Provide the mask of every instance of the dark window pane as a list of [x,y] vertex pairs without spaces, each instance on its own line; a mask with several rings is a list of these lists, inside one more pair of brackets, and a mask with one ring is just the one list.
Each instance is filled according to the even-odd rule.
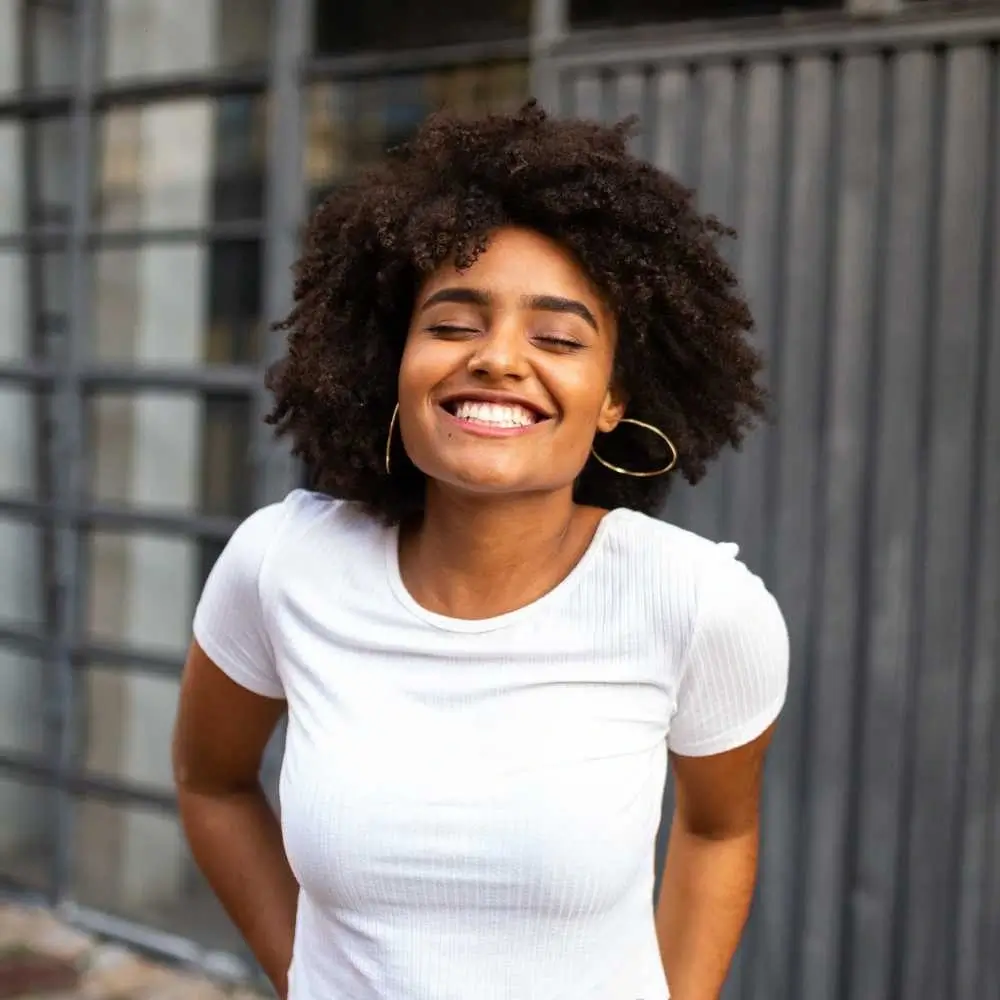
[[25,783],[15,777],[0,771],[0,817],[4,818],[0,826],[0,882],[9,881],[16,885],[37,891],[46,891],[49,884],[53,854],[53,833],[56,826],[53,822],[55,791],[42,785]]
[[[45,672],[42,660],[18,649],[0,645],[0,751],[41,756],[45,754]],[[8,814],[0,808],[0,814],[6,822]]]
[[9,384],[0,384],[0,476],[0,496],[37,497],[43,457],[39,433],[46,415],[49,399],[32,388]]
[[73,0],[28,0],[24,4],[29,29],[31,61],[25,66],[27,86],[41,88],[62,87],[71,85],[78,51]]
[[253,364],[258,358],[263,329],[261,317],[261,243],[256,240],[199,243],[150,241],[129,249],[106,249],[96,252],[91,260],[92,350],[99,359],[133,362],[137,364],[198,365],[204,363]]
[[16,628],[43,629],[45,625],[45,606],[42,574],[44,563],[44,533],[38,525],[6,517],[0,518],[0,626],[12,626]]
[[[60,88],[71,85],[77,50],[72,0],[1,0],[0,5],[0,93],[7,94],[23,90]],[[27,44],[21,42],[26,36]]]
[[92,531],[86,536],[83,553],[86,570],[86,599],[84,603],[84,632],[86,639],[104,644],[176,657],[178,665],[182,663],[190,638],[191,622],[201,584],[199,577],[198,542],[192,538],[146,532],[100,531]]
[[[240,517],[249,514],[251,401],[245,398],[176,392],[145,392],[141,393],[104,393],[92,395],[86,402],[89,468],[88,495],[92,501],[175,513]],[[174,557],[171,543],[163,551],[164,566]],[[142,548],[135,539],[124,540],[137,552]],[[155,544],[142,551],[160,552]],[[146,566],[155,569],[155,559]]]
[[196,98],[117,108],[105,115],[100,123],[99,163],[95,179],[95,214],[98,224],[110,229],[204,228],[217,221],[254,220],[262,216],[266,135],[266,104],[261,97],[243,95],[218,99]]
[[648,23],[778,14],[790,10],[842,9],[844,0],[570,0],[570,22],[575,27],[597,28],[608,27],[624,27]]
[[[133,922],[198,941],[204,947],[235,953],[243,950],[240,937],[195,866],[176,816],[134,806],[115,805],[92,799],[82,799],[77,802],[74,828],[73,897],[80,904],[120,916]],[[138,757],[145,748],[139,739],[132,753]],[[167,713],[172,706],[164,702],[158,709]]]
[[104,77],[109,81],[179,75],[211,73],[265,62],[269,47],[274,0],[103,0],[103,23]]
[[69,224],[72,171],[72,152],[69,122],[64,116],[30,121],[15,119],[0,120],[0,233],[15,233],[42,226],[64,226]]
[[439,0],[429,7],[427,0],[368,0],[364,2],[345,2],[341,0],[317,0],[315,12],[315,51],[321,55],[408,48],[528,37],[531,0],[499,0],[477,6],[464,0]]
[[67,301],[68,289],[65,254],[61,252],[47,252],[0,249],[0,361],[8,362],[51,354],[56,341],[66,335],[68,327]]
[[387,149],[406,141],[429,113],[444,106],[466,115],[516,109],[528,96],[528,65],[519,62],[466,67],[368,80],[316,84],[307,94],[306,178],[314,202],[336,185],[349,179],[360,169],[379,161]]
[[88,667],[77,684],[79,731],[79,769],[99,777],[106,777],[169,793],[172,789],[170,740],[179,694],[180,659],[177,678],[173,678],[93,665]]

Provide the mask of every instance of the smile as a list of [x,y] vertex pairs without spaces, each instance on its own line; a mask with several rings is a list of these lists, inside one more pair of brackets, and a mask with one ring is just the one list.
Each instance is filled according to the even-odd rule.
[[549,418],[524,405],[510,402],[490,402],[478,400],[462,399],[447,402],[440,407],[453,422],[470,432],[485,436],[511,436],[526,432]]

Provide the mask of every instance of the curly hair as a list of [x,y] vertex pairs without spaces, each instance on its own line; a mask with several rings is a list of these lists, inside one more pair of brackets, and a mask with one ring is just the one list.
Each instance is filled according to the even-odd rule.
[[[718,250],[721,238],[736,235],[714,217],[698,214],[690,189],[627,151],[634,118],[613,126],[552,118],[531,101],[517,113],[464,120],[442,112],[430,117],[412,139],[350,185],[337,190],[314,212],[295,271],[294,308],[276,328],[288,332],[287,354],[267,375],[275,405],[266,420],[292,439],[294,453],[306,462],[317,490],[360,503],[391,524],[423,508],[424,476],[400,453],[389,476],[384,466],[387,435],[395,403],[398,373],[416,294],[424,278],[449,258],[461,269],[472,265],[498,227],[514,225],[541,233],[571,251],[618,319],[614,380],[628,402],[627,415],[660,427],[680,453],[675,472],[655,479],[618,476],[591,459],[578,478],[574,494],[580,503],[653,512],[663,501],[674,473],[695,484],[724,445],[737,447],[767,406],[765,390],[756,382],[762,359],[748,338],[754,323],[733,271]],[[629,433],[625,426],[600,440],[601,456],[626,469],[654,469],[663,462],[663,446],[649,433]]]

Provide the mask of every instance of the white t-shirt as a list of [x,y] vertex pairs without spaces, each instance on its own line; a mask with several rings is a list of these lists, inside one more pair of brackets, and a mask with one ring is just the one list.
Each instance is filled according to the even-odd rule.
[[281,503],[260,510],[239,527],[211,573],[195,616],[195,637],[211,659],[238,684],[261,695],[288,699],[289,721],[280,784],[282,826],[288,857],[301,887],[289,1000],[665,1000],[668,994],[655,934],[653,912],[654,849],[670,749],[681,755],[711,755],[751,742],[777,717],[786,693],[789,643],[780,610],[761,582],[735,559],[736,546],[720,545],[630,510],[607,513],[583,559],[555,589],[523,609],[486,620],[455,620],[423,609],[408,593],[398,571],[397,534],[353,504],[298,490]]

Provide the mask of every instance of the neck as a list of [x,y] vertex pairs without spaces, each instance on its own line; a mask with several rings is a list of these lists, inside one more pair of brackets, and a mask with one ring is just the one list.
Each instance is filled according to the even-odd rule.
[[556,493],[497,498],[458,494],[429,483],[423,520],[412,531],[403,533],[400,551],[400,570],[413,598],[430,610],[460,618],[489,618],[526,605],[551,589],[572,569],[589,543],[602,512],[576,507],[570,489]]

